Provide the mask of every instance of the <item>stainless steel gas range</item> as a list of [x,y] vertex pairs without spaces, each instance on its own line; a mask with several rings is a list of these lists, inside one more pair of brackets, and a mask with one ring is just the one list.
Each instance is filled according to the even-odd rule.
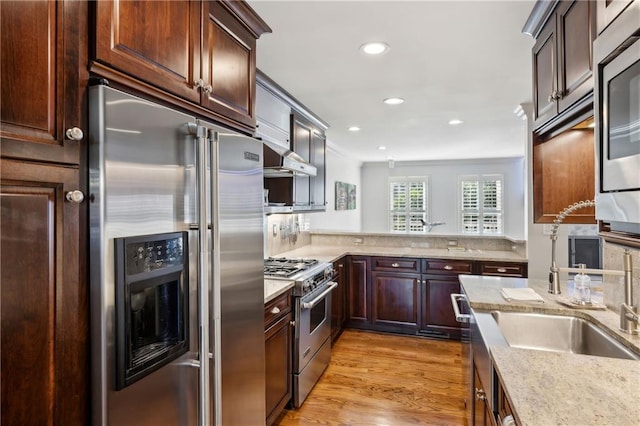
[[333,282],[334,271],[331,263],[308,259],[265,258],[264,276],[273,279],[282,279],[294,281],[293,295],[294,317],[295,323],[293,355],[293,406],[299,408],[330,362],[331,352],[331,324],[331,293],[338,283]]

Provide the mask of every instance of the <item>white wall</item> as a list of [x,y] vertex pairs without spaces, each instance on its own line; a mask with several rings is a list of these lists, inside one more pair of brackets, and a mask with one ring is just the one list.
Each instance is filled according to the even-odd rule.
[[518,239],[526,239],[525,214],[525,162],[523,157],[516,158],[463,160],[406,162],[395,162],[394,167],[389,169],[389,163],[364,163],[362,167],[362,232],[388,232],[388,177],[393,176],[430,176],[430,221],[444,221],[447,225],[439,226],[431,232],[435,234],[458,234],[458,176],[478,174],[503,174],[504,184],[505,235]]
[[[321,230],[343,231],[360,232],[361,228],[362,193],[363,189],[360,172],[361,162],[350,157],[338,151],[332,143],[328,141],[327,144],[326,167],[326,199],[327,201],[326,212],[320,213],[309,213],[310,229],[314,231]],[[338,181],[356,185],[356,209],[339,211],[335,211],[335,182]]]

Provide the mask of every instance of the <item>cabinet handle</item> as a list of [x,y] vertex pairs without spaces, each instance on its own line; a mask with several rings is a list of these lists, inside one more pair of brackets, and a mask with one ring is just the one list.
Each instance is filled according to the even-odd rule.
[[84,196],[83,192],[79,190],[74,190],[72,191],[68,191],[65,195],[66,200],[70,202],[75,204],[79,204],[83,202],[85,197]]
[[505,268],[499,267],[501,268],[497,268],[497,272],[501,273],[505,273],[507,272],[506,268]]
[[277,306],[275,307],[270,311],[272,314],[276,314],[280,313],[280,310]]
[[485,391],[483,389],[475,388],[475,396],[477,400],[481,401],[485,401],[487,400]]
[[454,269],[453,267],[449,265],[445,265],[443,269],[444,269],[449,271]]
[[398,268],[399,266],[399,264],[397,263],[393,263],[390,265],[394,268]]
[[72,140],[78,141],[82,140],[84,136],[83,132],[80,128],[76,127],[72,127],[72,128],[67,129],[65,133],[67,139]]
[[339,264],[338,265],[339,268],[343,268],[344,266],[345,265],[341,263]]

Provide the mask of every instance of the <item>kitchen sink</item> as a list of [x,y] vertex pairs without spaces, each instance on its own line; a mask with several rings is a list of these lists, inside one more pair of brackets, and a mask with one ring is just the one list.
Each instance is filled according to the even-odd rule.
[[594,324],[578,317],[543,314],[495,311],[491,313],[509,346],[522,348],[549,351],[590,355],[625,359],[640,360],[640,356],[636,354],[615,340]]

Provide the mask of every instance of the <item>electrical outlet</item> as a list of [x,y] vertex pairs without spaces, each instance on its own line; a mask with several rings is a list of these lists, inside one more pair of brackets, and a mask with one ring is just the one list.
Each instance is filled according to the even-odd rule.
[[272,234],[274,237],[277,236],[278,232],[278,226],[277,224],[273,224],[272,230]]
[[354,244],[356,245],[360,245],[363,244],[364,239],[362,238],[355,238],[354,240]]
[[449,247],[453,247],[457,246],[458,243],[457,240],[449,240],[448,239],[447,244]]

